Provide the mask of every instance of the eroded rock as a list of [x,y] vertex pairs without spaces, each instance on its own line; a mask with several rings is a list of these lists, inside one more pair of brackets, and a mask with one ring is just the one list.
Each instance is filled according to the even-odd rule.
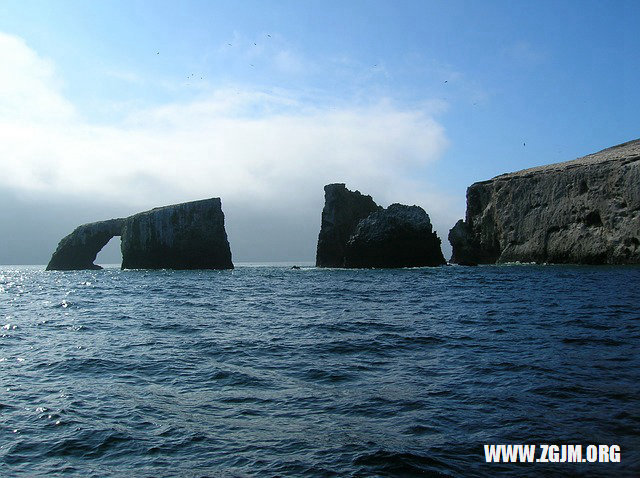
[[45,270],[64,270],[101,269],[101,266],[95,265],[94,262],[98,253],[109,241],[112,237],[121,235],[121,230],[125,220],[124,218],[108,220],[85,224],[78,227],[71,233],[60,241],[49,263]]
[[484,263],[507,262],[567,263],[588,264],[640,264],[640,140],[635,140],[572,161],[533,168],[499,176],[487,181],[476,183],[468,188],[466,219],[457,223],[448,235],[453,248],[452,262]]
[[429,216],[423,209],[417,206],[409,206],[398,204],[392,204],[387,208],[373,213],[359,223],[354,233],[347,243],[345,259],[345,266],[352,268],[394,268],[405,267],[438,266],[446,263],[441,250],[441,241],[433,231]]
[[361,220],[367,217],[373,212],[377,211],[382,208],[376,204],[370,196],[362,194],[358,191],[349,191],[343,183],[337,183],[324,186],[325,196],[325,203],[322,213],[322,221],[317,246],[316,267],[344,267],[346,245]]
[[432,229],[429,217],[423,209],[417,206],[409,206],[394,204],[385,209],[377,205],[370,196],[366,196],[357,191],[349,191],[343,183],[325,185],[325,204],[322,215],[322,223],[318,241],[316,265],[320,267],[381,268],[432,266],[444,264],[440,240]]
[[224,225],[224,216],[219,198],[209,199],[157,208],[128,217],[123,225],[122,242],[123,269],[233,269],[231,253]]
[[98,253],[113,236],[121,236],[121,246],[123,259],[122,268],[161,269],[228,269],[233,268],[230,249],[224,225],[224,218],[219,197],[205,200],[190,202],[157,208],[128,217],[86,224],[78,227],[70,234],[61,240],[48,265],[46,270],[64,270],[97,269],[102,268],[93,263]]

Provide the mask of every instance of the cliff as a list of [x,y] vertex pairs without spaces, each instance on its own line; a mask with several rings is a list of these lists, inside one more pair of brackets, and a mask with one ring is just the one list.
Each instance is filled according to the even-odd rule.
[[604,264],[640,264],[640,140],[635,140],[571,161],[528,169],[498,176],[490,180],[476,183],[468,188],[466,219],[458,222],[449,233],[449,239],[453,247],[451,262],[464,263],[526,262],[549,263]]
[[122,268],[168,269],[228,269],[233,268],[230,249],[224,225],[224,216],[219,198],[185,203],[158,208],[123,218],[86,224],[78,227],[70,234],[61,240],[48,265],[47,270],[101,269],[93,263],[98,253],[113,236],[121,236],[121,246],[123,258]]
[[209,199],[163,207],[133,215],[125,220],[122,235],[122,253],[123,257],[122,268],[151,269],[233,269],[230,249],[224,225],[224,216],[219,198]]
[[337,183],[324,186],[325,196],[325,203],[322,213],[322,221],[317,246],[316,267],[344,267],[346,243],[354,232],[359,222],[381,208],[373,200],[370,196],[362,194],[358,191],[349,191],[343,183]]
[[345,266],[355,268],[369,267],[382,268],[414,267],[425,266],[438,266],[446,263],[441,250],[441,241],[433,231],[429,216],[423,209],[417,206],[409,206],[398,204],[392,204],[388,208],[373,213],[359,223],[353,235],[346,244]]
[[377,205],[370,196],[366,196],[357,191],[353,192],[347,189],[343,183],[325,185],[325,203],[322,213],[322,221],[318,242],[316,262],[317,267],[378,268],[433,266],[444,264],[440,240],[432,229],[429,217],[423,209],[417,206],[409,206],[394,204],[385,209]]

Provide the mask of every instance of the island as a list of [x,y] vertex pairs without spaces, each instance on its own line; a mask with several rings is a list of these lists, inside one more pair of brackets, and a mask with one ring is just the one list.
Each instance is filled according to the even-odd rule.
[[122,269],[233,269],[233,265],[230,248],[224,224],[224,218],[220,197],[156,208],[127,217],[85,224],[78,227],[70,234],[61,240],[46,269],[51,270],[67,270],[100,269],[94,262],[99,252],[113,236],[121,236]]
[[370,196],[347,189],[344,183],[325,185],[325,203],[322,213],[322,221],[317,246],[316,267],[359,268],[388,268],[438,266],[446,263],[441,250],[441,241],[433,230],[428,214],[421,207],[393,204],[385,209],[377,205]]
[[640,140],[634,140],[570,161],[532,168],[498,176],[490,180],[475,183],[467,189],[466,219],[458,221],[447,236],[452,246],[452,262],[466,265],[517,262],[580,264],[640,264]]

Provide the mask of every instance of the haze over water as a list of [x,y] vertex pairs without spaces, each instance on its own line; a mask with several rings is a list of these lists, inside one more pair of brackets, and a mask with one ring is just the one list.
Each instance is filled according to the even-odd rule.
[[[232,271],[123,271],[114,268],[101,271],[44,272],[41,267],[0,267],[0,414],[0,476],[45,476],[63,472],[70,476],[403,476],[427,472],[456,476],[523,476],[587,474],[631,476],[640,469],[638,398],[640,394],[640,279],[638,267],[496,266],[377,270],[290,269],[290,265],[241,265]],[[484,462],[483,443],[620,444],[622,463],[489,465]]]

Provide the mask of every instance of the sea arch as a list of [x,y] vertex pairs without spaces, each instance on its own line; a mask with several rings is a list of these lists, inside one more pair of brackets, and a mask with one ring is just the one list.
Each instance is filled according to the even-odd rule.
[[224,215],[222,211],[220,198],[211,198],[206,200],[195,201],[156,208],[127,217],[85,224],[76,228],[73,232],[61,240],[48,265],[46,270],[67,270],[102,269],[93,263],[101,249],[115,236],[121,236],[122,269],[232,269],[233,265],[230,247],[224,225]]
[[102,269],[99,265],[94,264],[97,255],[108,242],[115,236],[121,236],[123,227],[125,223],[126,218],[117,218],[108,220],[85,224],[78,227],[70,234],[61,240],[48,265],[46,270],[71,270],[94,269]]

